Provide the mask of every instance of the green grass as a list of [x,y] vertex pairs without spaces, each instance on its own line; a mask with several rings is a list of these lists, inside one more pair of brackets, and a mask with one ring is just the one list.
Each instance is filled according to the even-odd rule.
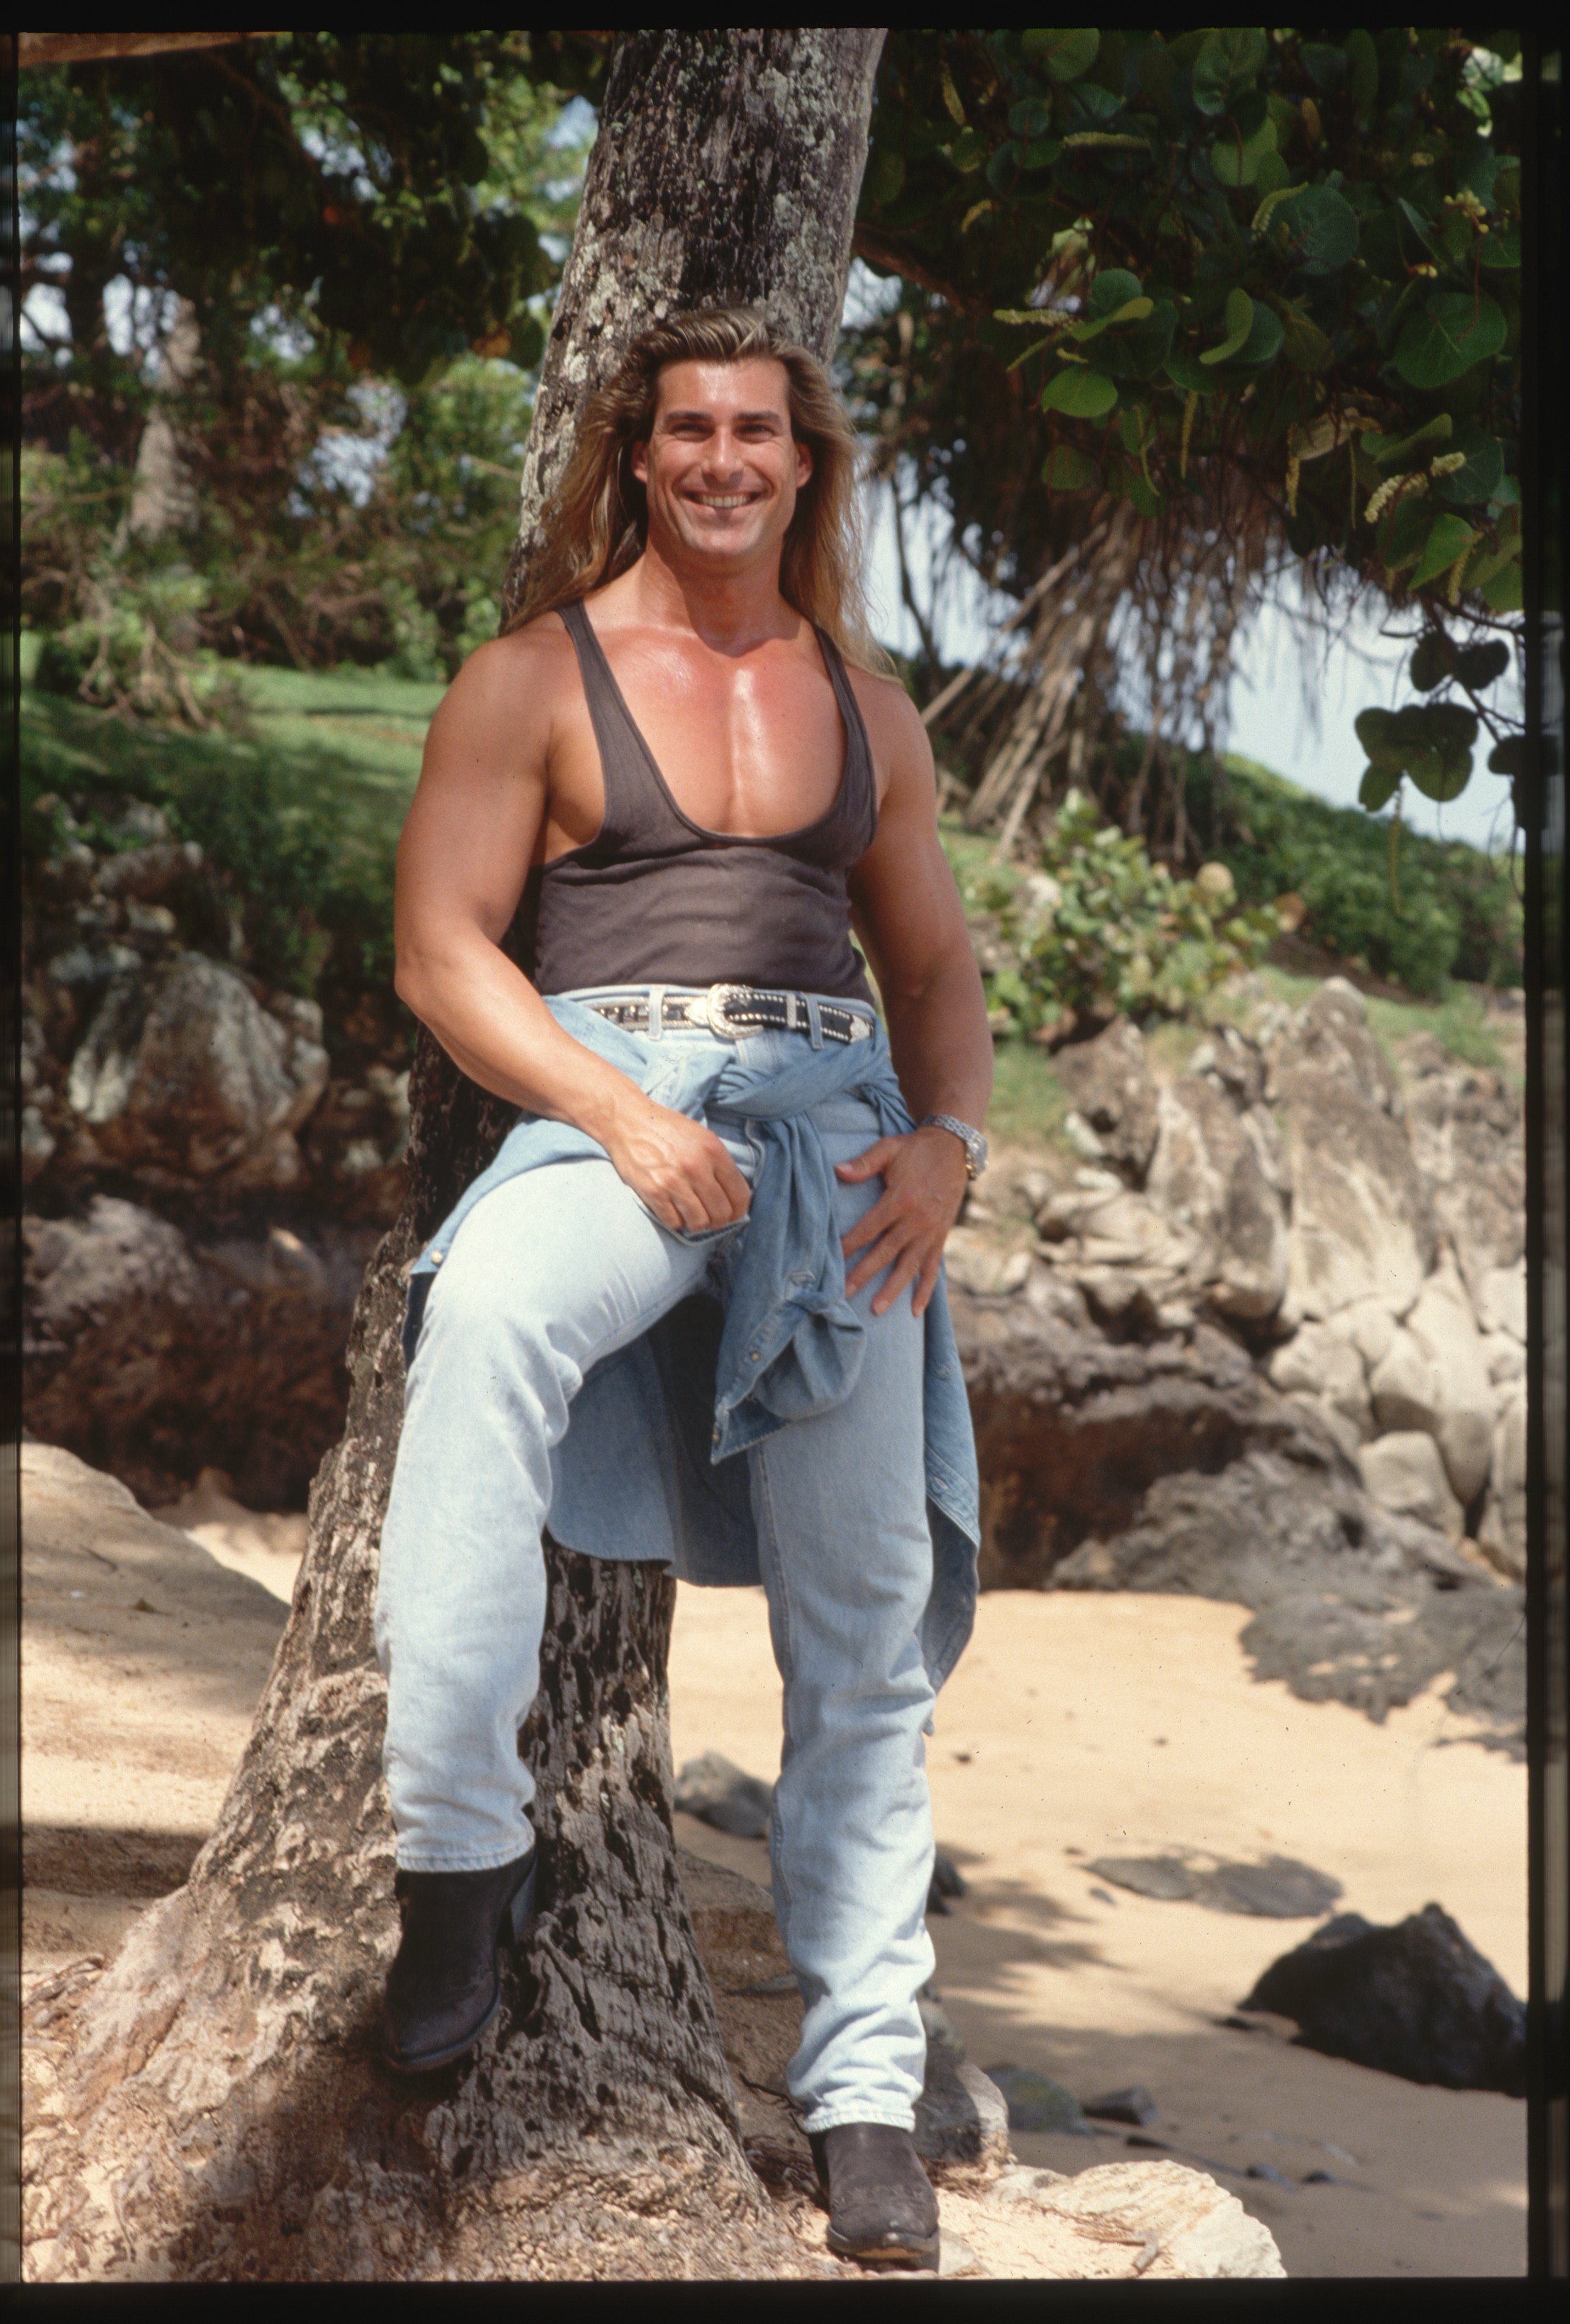
[[60,793],[104,829],[113,825],[118,800],[135,797],[159,804],[179,835],[197,840],[243,899],[250,964],[271,982],[310,993],[331,957],[340,982],[386,981],[390,973],[393,859],[399,831],[418,776],[425,732],[442,687],[355,669],[322,673],[262,669],[240,673],[248,712],[239,730],[202,733],[115,717],[23,685],[21,700],[24,846],[47,845],[48,829],[29,809],[40,795]]
[[994,1053],[995,1082],[987,1124],[989,1137],[1000,1144],[1039,1145],[1068,1145],[1063,1123],[1070,1103],[1048,1055],[1026,1040],[1015,1039],[996,1043]]

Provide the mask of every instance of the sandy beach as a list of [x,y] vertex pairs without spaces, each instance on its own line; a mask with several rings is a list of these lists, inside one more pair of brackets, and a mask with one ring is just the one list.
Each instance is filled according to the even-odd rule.
[[[1525,1982],[1525,1770],[1476,1744],[1433,1692],[1377,1726],[1343,1705],[1304,1705],[1279,1684],[1253,1683],[1237,1644],[1244,1610],[1189,1598],[996,1592],[982,1598],[975,1639],[941,1699],[930,1757],[937,1835],[970,1885],[947,1916],[932,1918],[938,1991],[973,2061],[1044,2072],[1080,2097],[1143,2082],[1160,2111],[1143,2136],[1214,2175],[1273,2232],[1290,2274],[1512,2275],[1525,2268],[1525,2107],[1501,2096],[1422,2088],[1293,2047],[1280,2026],[1221,2027],[1265,1965],[1314,1926],[1147,1901],[1088,1872],[1091,1858],[1186,1849],[1231,1860],[1297,1858],[1342,1883],[1341,1906],[1385,1922],[1439,1901],[1519,1992]],[[212,1494],[179,1512],[204,1537],[153,1521],[118,1484],[45,1447],[27,1446],[23,1468],[28,1554],[24,1669],[25,1948],[29,1971],[113,1949],[150,1899],[178,1882],[216,1813],[270,1665],[298,1559],[298,1520],[257,1524]],[[673,1746],[676,1766],[712,1749],[765,1776],[777,1765],[780,1702],[761,1592],[681,1591],[672,1658]],[[1015,2134],[1020,2159],[1067,2172],[1161,2152],[1107,2128],[1094,2137]],[[681,1840],[698,1853],[767,1881],[766,1848],[678,1816]]]

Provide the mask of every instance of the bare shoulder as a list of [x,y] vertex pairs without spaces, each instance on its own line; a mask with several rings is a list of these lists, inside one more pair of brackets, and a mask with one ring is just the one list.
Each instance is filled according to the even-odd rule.
[[895,677],[873,673],[848,666],[848,674],[868,731],[868,738],[880,779],[880,789],[893,783],[932,782],[932,755],[928,734],[916,708],[902,682]]
[[558,614],[546,613],[520,629],[483,644],[468,657],[445,695],[436,717],[448,728],[491,728],[500,721],[544,741],[559,707],[576,683],[576,663],[571,640]]

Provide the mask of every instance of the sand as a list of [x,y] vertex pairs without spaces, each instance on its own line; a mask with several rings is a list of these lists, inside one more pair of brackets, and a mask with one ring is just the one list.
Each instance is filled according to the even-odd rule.
[[[1526,1978],[1525,1769],[1478,1746],[1439,1699],[1449,1681],[1378,1726],[1342,1704],[1303,1704],[1281,1683],[1252,1682],[1237,1642],[1245,1610],[1179,1597],[992,1592],[981,1599],[975,1638],[941,1700],[929,1759],[937,1836],[971,1885],[946,1918],[931,1919],[941,2000],[978,2064],[1013,2063],[1047,2074],[1085,2098],[1143,2082],[1161,2108],[1152,2130],[1179,2159],[1212,2170],[1274,2234],[1290,2275],[1516,2274],[1525,2272],[1525,2106],[1499,2095],[1427,2089],[1292,2046],[1282,2030],[1221,2028],[1262,1969],[1315,1926],[1147,1901],[1094,1878],[1084,1859],[1189,1847],[1235,1860],[1291,1856],[1341,1881],[1341,1906],[1385,1922],[1439,1901],[1519,1993]],[[779,1704],[761,1592],[682,1590],[671,1662],[675,1764],[712,1748],[757,1775],[777,1766]],[[1120,2135],[1086,2138],[1015,2134],[1020,2159],[1071,2172],[1130,2152]],[[767,1849],[681,1817],[684,1842],[767,1881]],[[1293,2186],[1245,2177],[1250,2165],[1270,2167]],[[1300,2184],[1316,2169],[1339,2183]]]
[[[1244,1610],[1184,1599],[991,1593],[981,1601],[976,1638],[941,1700],[930,1758],[937,1834],[971,1885],[948,1917],[932,1919],[939,1991],[973,2059],[1044,2071],[1082,2097],[1142,2081],[1161,2107],[1153,2131],[1176,2160],[1209,2170],[1272,2229],[1292,2275],[1517,2274],[1525,2269],[1525,2107],[1501,2096],[1427,2089],[1292,2047],[1281,2031],[1220,2028],[1263,1966],[1313,1927],[1144,1901],[1088,1875],[1088,1858],[1189,1847],[1230,1858],[1298,1857],[1342,1882],[1345,1905],[1385,1921],[1438,1900],[1519,1991],[1525,1978],[1525,1770],[1479,1747],[1433,1693],[1376,1726],[1342,1706],[1301,1704],[1281,1685],[1252,1683],[1237,1643]],[[216,1816],[273,1654],[298,1557],[298,1534],[253,1518],[211,1483],[179,1509],[204,1539],[155,1522],[119,1487],[60,1452],[24,1446],[23,1805],[28,1831],[23,1966],[31,1972],[115,1947],[151,1895],[178,1882]],[[766,1776],[778,1762],[779,1703],[761,1592],[681,1591],[672,1659],[673,1742],[677,1765],[711,1748]],[[1154,2153],[1106,2132],[1093,2139],[1015,2135],[1020,2160],[1067,2172]],[[766,1849],[680,1816],[680,1838],[698,1852],[767,1882]],[[1310,2170],[1329,2171],[1336,2184],[1301,2185]],[[1248,2179],[1251,2163],[1294,2183]]]

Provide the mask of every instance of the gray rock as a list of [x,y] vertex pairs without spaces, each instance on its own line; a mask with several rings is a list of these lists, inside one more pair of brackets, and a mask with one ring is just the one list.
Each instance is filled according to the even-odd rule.
[[1125,1019],[1118,1018],[1094,1039],[1059,1050],[1055,1061],[1058,1074],[1082,1120],[1095,1135],[1098,1153],[1112,1162],[1131,1184],[1139,1184],[1150,1161],[1157,1136],[1157,1091],[1139,1031]]
[[1267,1068],[1262,1049],[1233,1025],[1222,1024],[1197,1047],[1189,1060],[1189,1074],[1208,1077],[1226,1092],[1240,1112],[1262,1104],[1266,1095]]
[[1212,1079],[1189,1074],[1161,1093],[1158,1106],[1158,1133],[1145,1186],[1151,1202],[1196,1237],[1200,1249],[1191,1271],[1207,1303],[1220,1314],[1249,1321],[1262,1320],[1280,1306],[1287,1284],[1288,1231],[1281,1202],[1261,1155],[1274,1142],[1273,1125],[1244,1121],[1223,1087]]
[[1382,1436],[1360,1449],[1359,1462],[1365,1490],[1382,1508],[1437,1528],[1455,1542],[1464,1538],[1464,1512],[1452,1489],[1437,1446],[1431,1434],[1417,1430],[1400,1430]]
[[1528,1525],[1527,1495],[1527,1397],[1524,1379],[1512,1384],[1510,1394],[1495,1425],[1492,1444],[1489,1484],[1478,1536],[1479,1542],[1501,1572],[1515,1582],[1525,1580]]
[[1024,2068],[1005,2064],[987,2068],[987,2075],[1006,2101],[1008,2128],[1015,2132],[1046,2133],[1094,2137],[1094,2128],[1072,2092],[1048,2078]]
[[1478,1318],[1485,1332],[1505,1333],[1521,1344],[1527,1338],[1527,1283],[1524,1259],[1517,1265],[1483,1269],[1478,1296]]
[[936,2185],[978,2189],[990,2183],[1012,2161],[1007,2106],[996,2085],[976,2066],[943,2045],[929,2045],[923,2089],[915,2107],[914,2144]]
[[748,1775],[716,1751],[684,1765],[675,1779],[674,1807],[735,1837],[759,1839],[767,1837],[774,1790],[772,1784]]
[[1377,1110],[1398,1120],[1404,1111],[1397,1075],[1368,1025],[1366,1004],[1362,995],[1346,979],[1333,977],[1325,982],[1307,1006],[1290,1019],[1270,1050],[1269,1087],[1272,1099],[1289,1103],[1299,1098],[1313,1099],[1327,1082],[1338,1084]]
[[1444,1060],[1442,1066],[1415,1079],[1409,1094],[1409,1125],[1416,1163],[1430,1193],[1435,1213],[1450,1238],[1470,1295],[1481,1314],[1486,1281],[1495,1269],[1518,1269],[1524,1251],[1526,1185],[1523,1124],[1520,1102],[1498,1073]]
[[1104,2094],[1085,2103],[1085,2114],[1095,2118],[1146,2129],[1159,2119],[1159,2110],[1150,2091],[1142,2084]]
[[223,964],[188,952],[140,977],[115,979],[72,1063],[68,1084],[69,1101],[106,1161],[190,1182],[224,1175],[232,1185],[286,1187],[298,1182],[303,1167],[294,1136],[327,1086],[328,1058],[317,1041],[262,1008],[239,973]]
[[342,1432],[344,1388],[342,1359],[355,1296],[375,1238],[374,1231],[332,1228],[314,1231],[310,1241],[283,1227],[252,1235],[230,1234],[207,1250],[142,1205],[97,1194],[82,1215],[48,1221],[24,1216],[24,1379],[29,1424],[34,1434],[125,1480],[147,1507],[176,1500],[206,1465],[227,1471],[242,1500],[262,1508],[300,1508],[317,1463]]
[[1103,1858],[1091,1861],[1087,1869],[1119,1886],[1147,1898],[1159,1901],[1180,1901],[1190,1899],[1198,1892],[1198,1877],[1181,1856],[1139,1858]]
[[1525,2007],[1437,1904],[1392,1927],[1375,1927],[1355,1914],[1341,1915],[1266,1969],[1241,2007],[1270,2011],[1296,2021],[1302,2045],[1424,2084],[1526,2095]]
[[1437,1386],[1435,1434],[1452,1488],[1464,1507],[1472,1505],[1489,1476],[1495,1406],[1486,1353],[1466,1289],[1447,1257],[1424,1286],[1402,1326],[1430,1365]]
[[1358,1351],[1344,1338],[1323,1324],[1308,1323],[1273,1352],[1267,1366],[1271,1381],[1285,1394],[1305,1394],[1325,1401],[1351,1425],[1359,1443],[1373,1433],[1373,1418],[1364,1366]]

